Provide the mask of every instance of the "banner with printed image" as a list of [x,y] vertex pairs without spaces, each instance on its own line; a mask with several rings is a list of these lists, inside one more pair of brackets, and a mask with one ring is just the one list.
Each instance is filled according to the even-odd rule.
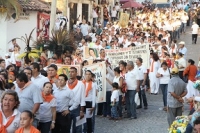
[[56,64],[58,68],[57,74],[59,75],[62,74],[68,75],[67,76],[69,79],[69,73],[70,67],[75,67],[77,70],[78,74],[76,75],[81,76],[81,69],[80,65],[66,65],[60,64]]
[[106,50],[106,56],[108,57],[112,67],[113,68],[117,67],[119,62],[122,60],[127,62],[128,61],[133,61],[135,64],[136,59],[139,57],[141,57],[143,60],[143,65],[147,67],[145,68],[149,68],[149,64],[150,54],[149,45],[147,44],[148,45],[143,45],[130,48],[127,48]]
[[99,58],[99,50],[95,48],[84,47],[83,52],[83,56],[84,60],[86,60],[90,63],[88,64],[93,64],[93,61]]
[[120,16],[120,18],[119,23],[120,27],[124,28],[128,26],[129,20],[129,14],[125,13],[121,13]]
[[97,83],[98,91],[97,98],[96,102],[99,103],[106,102],[106,66],[105,62],[102,62],[98,63],[86,66],[83,68],[83,72],[84,74],[86,70],[92,70],[90,71],[96,75],[95,82]]

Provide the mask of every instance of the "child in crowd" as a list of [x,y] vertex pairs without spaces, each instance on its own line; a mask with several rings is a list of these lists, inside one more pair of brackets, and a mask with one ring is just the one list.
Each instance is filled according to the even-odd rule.
[[34,117],[31,111],[26,110],[22,112],[20,118],[20,128],[15,131],[15,133],[40,133],[39,129],[38,131],[34,126],[32,126],[33,119]]
[[118,120],[118,116],[119,117],[117,109],[119,100],[119,93],[118,89],[119,87],[118,83],[114,82],[113,84],[112,82],[113,91],[112,89],[111,102],[111,107],[112,105],[111,112],[111,116],[110,120]]

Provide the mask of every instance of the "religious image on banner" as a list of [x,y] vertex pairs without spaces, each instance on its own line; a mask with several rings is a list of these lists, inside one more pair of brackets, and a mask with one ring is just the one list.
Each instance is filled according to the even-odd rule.
[[50,15],[48,14],[42,13],[38,13],[37,26],[37,38],[39,38],[48,39],[49,37],[49,33],[50,19]]
[[125,13],[121,13],[119,23],[120,27],[124,28],[128,26],[129,20],[129,14]]
[[80,65],[68,65],[56,64],[58,68],[57,74],[59,75],[62,74],[68,75],[67,76],[69,79],[69,75],[70,67],[75,67],[76,68],[78,72],[78,76],[82,75],[81,74],[81,70]]
[[95,74],[96,78],[95,76],[95,81],[97,85],[98,89],[97,97],[96,102],[99,103],[106,102],[106,66],[105,62],[106,61],[90,65],[84,66],[83,71],[83,73],[84,75],[86,70],[91,70],[91,72]]
[[99,56],[99,51],[98,50],[94,48],[84,47],[83,52],[83,58],[86,60],[88,60],[89,64],[92,64],[94,60],[96,60]]

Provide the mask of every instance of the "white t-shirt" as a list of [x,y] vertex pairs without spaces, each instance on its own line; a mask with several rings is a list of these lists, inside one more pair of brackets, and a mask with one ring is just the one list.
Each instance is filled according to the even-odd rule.
[[198,34],[199,26],[197,24],[193,24],[195,25],[192,25],[192,34]]
[[[116,83],[114,82],[118,83],[118,86],[120,82],[119,82],[121,77],[120,76],[118,77],[115,76],[113,80],[113,83]],[[121,89],[118,89],[119,93],[119,95],[122,95]]]
[[57,105],[56,99],[54,98],[49,102],[44,102],[41,104],[40,105],[39,112],[40,118],[40,122],[45,122],[43,123],[48,122],[52,121],[52,116],[51,107],[56,107]]
[[112,10],[111,13],[111,17],[116,17],[117,13],[117,11],[116,10]]
[[163,68],[159,68],[157,72],[158,73],[163,75],[164,76],[160,77],[160,84],[168,84],[168,83],[170,79],[170,72],[168,67],[167,70],[164,71]]
[[119,91],[118,90],[114,90],[112,93],[111,98],[111,102],[115,102],[114,101],[115,98],[117,103],[119,100]]
[[136,70],[134,69],[130,71],[128,71],[125,75],[125,81],[127,85],[127,89],[130,90],[136,90],[137,86],[138,75]]
[[144,80],[144,74],[147,73],[147,68],[145,66],[141,65],[141,66],[136,68],[138,76],[138,80]]

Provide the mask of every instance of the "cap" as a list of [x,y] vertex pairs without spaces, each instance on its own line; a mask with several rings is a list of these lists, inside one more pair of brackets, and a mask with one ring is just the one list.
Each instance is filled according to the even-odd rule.
[[186,42],[182,41],[178,43],[181,44],[185,45],[185,43]]
[[171,70],[171,74],[178,74],[179,71],[178,68],[174,68]]

